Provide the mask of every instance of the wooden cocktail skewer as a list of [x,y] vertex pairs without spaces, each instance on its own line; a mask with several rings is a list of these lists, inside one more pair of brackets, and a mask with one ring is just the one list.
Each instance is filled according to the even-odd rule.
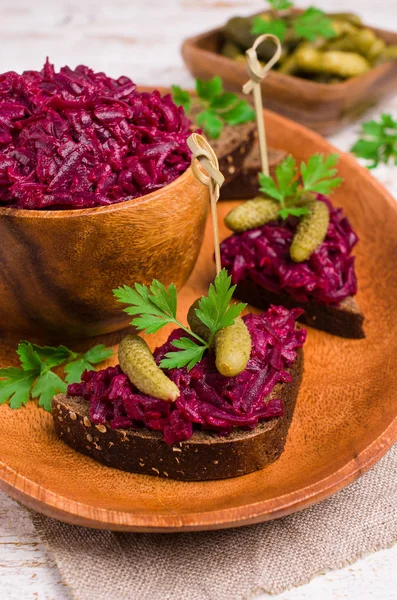
[[[200,134],[194,133],[187,139],[187,143],[192,153],[192,169],[195,175],[200,182],[209,187],[211,207],[213,231],[216,271],[217,275],[221,272],[221,266],[219,231],[217,209],[217,203],[220,193],[220,188],[224,181],[224,177],[220,171],[217,157],[214,151],[206,139]],[[199,167],[198,162],[199,162],[202,168]],[[208,175],[204,174],[206,170]]]
[[[251,48],[246,51],[247,59],[247,68],[250,79],[242,88],[245,95],[253,92],[254,106],[256,114],[262,171],[265,175],[269,175],[268,156],[264,118],[263,111],[263,106],[261,88],[261,82],[267,75],[274,65],[280,58],[282,51],[281,44],[279,38],[271,34],[263,34],[258,37]],[[266,40],[271,40],[276,44],[276,49],[275,53],[268,63],[262,67],[258,59],[256,50],[261,43]]]

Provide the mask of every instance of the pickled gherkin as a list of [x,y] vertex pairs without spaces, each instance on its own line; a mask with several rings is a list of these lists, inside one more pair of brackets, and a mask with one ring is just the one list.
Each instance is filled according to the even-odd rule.
[[221,50],[221,54],[226,57],[236,60],[240,58],[244,58],[245,59],[244,55],[241,51],[239,46],[231,41],[227,41],[222,45]]
[[268,198],[258,197],[247,201],[231,210],[225,218],[225,223],[228,228],[235,232],[240,232],[257,227],[261,226],[277,218],[280,208],[280,204],[276,201]]
[[307,205],[309,210],[309,214],[303,216],[298,223],[296,232],[293,238],[290,250],[290,256],[294,262],[302,262],[308,259],[312,253],[316,250],[318,246],[322,244],[326,236],[330,219],[329,209],[325,203],[320,201],[316,201]]
[[357,76],[366,72],[371,68],[370,63],[364,57],[357,53],[337,51],[321,51],[311,48],[306,47],[296,52],[296,59],[300,69],[309,72],[326,73],[346,78]]
[[343,12],[339,12],[341,13],[328,13],[328,16],[333,19],[347,22],[358,27],[362,26],[362,21],[360,17],[357,15],[353,13]]
[[146,342],[140,337],[136,335],[127,335],[120,343],[118,351],[118,356],[121,369],[131,382],[134,385],[143,393],[166,401],[174,401],[179,397],[180,393],[178,388],[165,374],[157,365],[153,356]]
[[243,371],[246,367],[250,357],[252,343],[250,334],[247,327],[241,317],[237,317],[233,325],[224,328],[218,331],[215,336],[215,343],[216,365],[218,372],[225,376],[230,377],[236,376]]
[[[365,73],[373,67],[396,58],[396,49],[389,45],[372,29],[364,26],[359,16],[349,12],[331,13],[327,15],[335,37],[322,35],[314,30],[311,37],[310,30],[305,34],[298,28],[300,15],[290,10],[282,11],[272,10],[250,17],[232,17],[222,29],[223,41],[220,53],[236,61],[245,61],[245,51],[253,45],[256,35],[252,31],[261,31],[260,20],[269,23],[269,27],[264,27],[263,31],[272,30],[271,23],[274,19],[283,22],[285,30],[282,41],[282,55],[274,69],[284,74],[292,75],[327,84],[336,83]],[[266,63],[274,53],[274,45],[271,41],[260,44],[257,50],[260,61]],[[283,28],[282,23],[277,23],[277,27]]]
[[[251,33],[252,25],[252,18],[248,17],[232,17],[223,28],[223,34],[226,40],[230,41],[244,49],[244,51],[252,46],[257,36]],[[270,60],[274,53],[274,43],[270,41],[266,41],[258,47],[257,52],[259,58],[266,61]]]
[[387,46],[381,53],[378,57],[377,62],[379,64],[390,61],[391,60],[397,59],[397,45],[390,45],[392,46]]

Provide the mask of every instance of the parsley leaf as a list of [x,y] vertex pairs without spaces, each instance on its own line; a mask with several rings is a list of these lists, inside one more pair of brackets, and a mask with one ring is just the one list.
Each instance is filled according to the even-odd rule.
[[168,352],[162,360],[160,364],[161,368],[171,369],[172,368],[179,368],[186,365],[189,370],[198,362],[203,358],[204,353],[207,348],[203,345],[198,345],[191,339],[183,337],[172,342],[172,345],[180,351],[176,352]]
[[42,362],[40,359],[40,357],[31,344],[27,342],[21,342],[18,346],[17,350],[23,370],[27,371],[30,370],[36,371],[40,373],[42,369]]
[[229,305],[236,287],[231,285],[231,278],[225,269],[223,269],[216,278],[214,284],[210,284],[207,297],[202,297],[196,310],[196,314],[203,324],[209,328],[210,332],[210,336],[209,345],[211,345],[212,340],[217,331],[233,324],[235,319],[247,305],[242,303]]
[[67,385],[60,377],[50,370],[47,370],[39,376],[31,392],[32,398],[39,398],[39,406],[42,406],[46,410],[50,412],[51,408],[52,399],[57,393],[66,393]]
[[171,88],[171,93],[174,103],[178,106],[182,106],[186,114],[190,111],[191,105],[191,98],[190,94],[179,86],[173,85]]
[[255,120],[255,112],[253,108],[249,103],[244,100],[238,100],[232,108],[225,112],[221,113],[221,117],[225,120],[227,124],[232,125],[236,125]]
[[111,348],[107,348],[104,344],[100,344],[95,346],[89,350],[84,354],[84,358],[90,363],[95,365],[109,358],[113,355],[113,351]]
[[343,180],[335,176],[337,172],[336,166],[338,159],[338,154],[331,154],[326,157],[319,154],[313,154],[306,163],[302,162],[300,169],[301,182],[298,177],[299,172],[294,158],[290,155],[277,166],[275,179],[262,173],[258,175],[261,192],[280,203],[279,215],[284,219],[291,215],[299,217],[310,212],[305,204],[310,200],[305,200],[305,196],[310,197],[308,193],[318,193],[326,195],[330,194]]
[[214,139],[218,139],[220,135],[224,125],[222,120],[214,111],[210,110],[206,110],[199,113],[196,119],[197,123],[206,133],[210,138]]
[[10,367],[1,369],[0,370],[0,404],[5,404],[8,400],[11,408],[16,409],[27,404],[29,400],[31,387],[36,379],[38,374],[36,370],[25,370],[18,368]]
[[176,322],[176,288],[172,283],[167,290],[158,280],[153,280],[150,290],[147,286],[138,283],[132,288],[125,285],[114,290],[113,293],[119,302],[130,305],[123,310],[128,314],[135,317],[130,323],[139,330],[144,331],[149,334],[155,333],[165,325]]
[[68,363],[65,367],[65,372],[66,374],[65,379],[68,384],[72,383],[76,383],[80,381],[82,375],[85,370],[94,370],[94,365],[95,365],[111,357],[113,353],[112,349],[108,348],[103,344],[95,346],[89,350],[81,357]]
[[327,39],[335,37],[336,33],[332,25],[331,19],[320,9],[314,7],[310,7],[299,15],[294,23],[294,29],[297,36],[311,41],[315,41],[317,37],[323,37]]
[[290,154],[276,168],[276,173],[277,185],[273,178],[262,173],[259,174],[260,191],[281,203],[283,209],[285,208],[285,204],[288,197],[296,195],[299,182],[295,180],[298,172],[295,160]]
[[[255,111],[248,102],[232,92],[224,92],[222,80],[218,75],[209,80],[204,81],[196,78],[196,100],[195,105],[199,104],[203,110],[194,115],[194,120],[207,136],[213,139],[218,139],[226,123],[227,124],[233,126],[255,120]],[[189,112],[192,107],[192,99],[189,93],[183,90],[178,86],[172,86],[172,96],[175,103],[184,107],[185,112]]]
[[173,323],[185,331],[190,337],[172,341],[177,351],[167,353],[164,359],[160,362],[160,367],[165,368],[181,367],[186,366],[190,369],[201,359],[204,353],[210,346],[214,336],[219,329],[232,325],[246,305],[241,303],[237,304],[230,304],[235,287],[231,285],[231,278],[224,268],[209,287],[208,297],[202,297],[196,312],[197,317],[210,329],[210,338],[207,342],[184,325],[177,318],[177,303],[176,290],[173,283],[167,288],[155,279],[149,288],[140,284],[135,284],[134,288],[125,285],[113,291],[118,301],[130,305],[123,310],[135,318],[130,322],[139,330],[148,333],[154,333],[166,324]]
[[371,169],[376,167],[381,163],[387,163],[392,160],[397,165],[397,122],[390,114],[384,113],[381,116],[379,121],[369,121],[363,124],[361,128],[362,137],[353,145],[350,151],[358,157],[371,162],[367,167]]
[[58,366],[73,358],[74,360],[78,355],[77,353],[73,352],[63,345],[59,345],[58,347],[43,346],[39,346],[35,344],[23,341],[19,346],[26,344],[32,348],[42,362],[43,362],[51,368]]
[[343,180],[335,176],[338,170],[334,168],[338,161],[338,154],[331,154],[326,157],[319,154],[313,154],[308,160],[307,164],[303,163],[301,165],[301,173],[303,184],[303,191],[307,192],[309,191],[327,195],[331,193],[334,188],[338,187]]
[[[76,381],[80,381],[81,373],[87,368],[92,369],[94,364],[101,362],[112,355],[113,351],[102,344],[96,346],[89,350],[83,355],[73,352],[64,346],[59,346],[55,348],[48,346],[40,346],[23,341],[18,344],[17,352],[20,360],[21,368],[12,367],[0,369],[0,404],[9,402],[11,408],[16,409],[27,404],[30,397],[39,399],[39,405],[51,412],[51,403],[53,396],[57,393],[66,391],[67,385],[58,375],[51,371],[52,368],[66,363],[65,372],[67,373],[66,380],[69,383]],[[70,372],[76,377],[72,380]],[[77,379],[78,371],[80,374]]]
[[220,111],[229,109],[235,105],[237,97],[236,94],[229,92],[222,92],[210,101],[210,108],[216,111]]
[[282,19],[272,19],[268,20],[260,16],[255,16],[252,20],[252,24],[251,33],[254,35],[268,34],[272,34],[279,38],[280,42],[284,41],[287,28],[286,22]]
[[293,2],[292,2],[288,0],[268,0],[268,3],[272,6],[273,10],[278,11],[286,10],[293,6]]
[[196,93],[199,98],[206,100],[210,102],[215,99],[215,97],[223,93],[223,83],[221,77],[216,76],[211,79],[206,81],[198,79],[196,79]]
[[65,379],[68,384],[81,382],[81,377],[84,371],[89,370],[87,371],[93,370],[93,364],[89,362],[84,358],[80,358],[67,364],[65,367]]

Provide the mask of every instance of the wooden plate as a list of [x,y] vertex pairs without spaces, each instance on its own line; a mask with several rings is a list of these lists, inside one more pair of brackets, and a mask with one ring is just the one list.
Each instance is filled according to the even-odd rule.
[[[72,450],[54,436],[51,417],[32,403],[24,410],[13,411],[7,406],[0,407],[0,486],[13,497],[44,514],[75,524],[126,531],[178,531],[216,529],[264,521],[294,512],[326,498],[351,482],[375,463],[397,439],[397,276],[397,206],[392,198],[374,178],[351,157],[341,154],[340,170],[345,182],[334,196],[335,204],[344,207],[361,239],[357,249],[357,268],[359,280],[358,300],[366,316],[367,340],[345,340],[310,329],[305,351],[306,369],[295,415],[285,451],[280,460],[265,470],[235,479],[214,482],[186,483],[146,476],[129,474],[108,468]],[[273,113],[266,112],[268,139],[271,146],[284,148],[300,159],[305,159],[315,151],[328,152],[335,150],[318,135]],[[182,293],[180,308],[183,316],[188,305],[204,290],[214,273],[211,230],[208,226],[204,245],[196,269]],[[0,356],[3,367],[14,360],[15,340],[1,340]],[[226,202],[219,205],[220,220],[232,205]],[[153,345],[165,337],[165,332],[150,340]],[[228,235],[226,229],[222,228],[222,236]]]
[[[262,81],[262,91],[267,107],[287,117],[303,124],[324,135],[330,135],[356,119],[372,106],[397,90],[397,60],[393,60],[373,68],[368,72],[340,83],[332,84],[321,83],[273,71]],[[240,92],[243,84],[247,81],[247,72],[245,64],[223,56],[218,53],[222,39],[222,27],[215,29],[185,40],[182,46],[182,54],[186,65],[193,76],[204,79],[209,79],[216,75],[221,76],[227,89]],[[397,44],[397,33],[374,28],[370,28],[389,44]]]

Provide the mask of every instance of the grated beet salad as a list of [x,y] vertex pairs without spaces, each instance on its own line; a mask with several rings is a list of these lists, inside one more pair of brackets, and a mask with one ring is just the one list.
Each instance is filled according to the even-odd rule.
[[[181,394],[175,403],[169,403],[143,394],[134,387],[118,366],[98,371],[84,371],[81,383],[68,385],[67,393],[71,396],[83,396],[90,404],[90,418],[95,425],[109,422],[112,429],[145,428],[163,432],[165,441],[169,444],[189,439],[196,429],[216,431],[219,435],[229,435],[235,426],[252,430],[260,421],[283,416],[283,407],[281,399],[275,398],[265,401],[276,384],[291,381],[291,376],[287,369],[291,367],[297,355],[297,350],[303,346],[306,336],[305,329],[295,329],[295,321],[302,313],[301,309],[288,310],[283,307],[273,307],[260,315],[249,314],[243,318],[250,332],[252,340],[251,357],[245,370],[237,376],[229,378],[218,373],[213,356],[207,355],[188,372],[186,368],[166,370],[167,374],[180,389]],[[168,351],[176,351],[170,342],[187,334],[179,329],[174,331],[164,345],[156,349],[154,355],[158,364]]]
[[189,167],[191,154],[186,143],[191,124],[182,108],[175,105],[170,95],[161,97],[159,92],[139,93],[134,83],[127,77],[112,79],[101,73],[95,73],[86,66],[79,66],[74,70],[64,66],[57,74],[48,59],[42,71],[27,71],[20,75],[14,72],[0,73],[0,205],[26,209],[73,208],[86,208],[114,203],[148,194],[172,182]]
[[326,203],[330,211],[330,222],[326,239],[307,260],[301,263],[294,263],[288,253],[299,220],[291,216],[285,221],[274,221],[263,226],[230,236],[221,245],[222,266],[227,269],[235,284],[248,278],[271,292],[278,293],[286,292],[298,302],[305,303],[312,299],[326,304],[339,304],[345,297],[357,294],[357,282],[354,267],[354,258],[350,254],[358,239],[347,218],[343,216],[341,209],[335,209],[326,197],[320,196],[321,201]]

